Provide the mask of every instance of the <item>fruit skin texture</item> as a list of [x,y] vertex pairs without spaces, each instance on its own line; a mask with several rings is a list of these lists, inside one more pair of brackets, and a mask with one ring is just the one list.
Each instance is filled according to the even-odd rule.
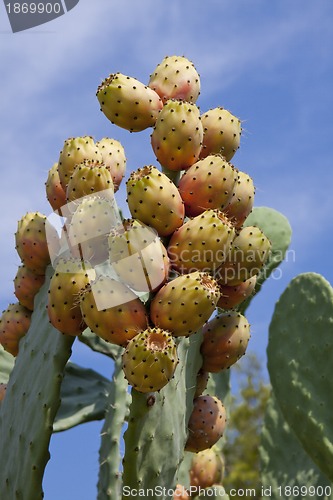
[[189,432],[187,442],[185,446],[185,451],[198,452],[210,448],[221,438],[224,432],[226,424],[226,413],[225,408],[221,401],[216,397],[213,397],[209,395],[203,395],[195,399],[192,413],[189,420],[188,427]]
[[271,243],[261,230],[255,226],[248,226],[241,229],[233,241],[233,245],[226,260],[217,271],[216,277],[220,283],[230,286],[238,285],[255,275],[258,275],[263,266],[269,257],[271,248]]
[[203,130],[200,118],[200,112],[196,105],[180,100],[168,100],[159,114],[151,138],[151,142],[153,150],[158,160],[162,166],[174,171],[180,171],[188,168],[198,160],[201,149],[203,137]]
[[114,192],[116,192],[119,188],[122,180],[125,174],[126,168],[126,158],[124,149],[120,142],[114,139],[109,138],[105,137],[96,143],[96,145],[102,156],[102,161],[107,167],[111,174],[114,186]]
[[216,281],[207,273],[193,272],[193,273],[182,275],[164,285],[158,292],[153,299],[150,306],[150,317],[155,326],[172,332],[175,337],[189,335],[195,332],[204,325],[214,311],[219,297],[218,286]]
[[54,274],[51,279],[48,294],[48,300],[47,309],[50,322],[54,327],[62,333],[73,336],[79,336],[85,328],[79,304],[79,296],[82,291],[95,277],[95,271],[87,264],[78,259],[70,258],[68,259],[60,259],[55,269]]
[[69,138],[64,141],[64,145],[59,157],[58,164],[58,171],[61,184],[64,190],[66,190],[70,178],[74,171],[76,165],[81,163],[83,160],[102,161],[102,156],[91,136],[82,136],[84,137]]
[[129,342],[123,355],[123,369],[128,382],[138,391],[144,393],[157,391],[164,387],[171,379],[178,363],[178,359],[176,345],[170,332],[165,331],[159,328],[148,328],[140,333]]
[[234,186],[233,193],[228,205],[222,210],[229,218],[236,228],[241,228],[245,220],[251,212],[253,207],[255,192],[255,190],[252,178],[244,172],[238,171],[237,181]]
[[157,92],[157,93],[165,103],[168,99],[181,99],[190,102],[195,103],[200,93],[200,77],[192,62],[185,57],[181,56],[166,56],[162,61],[154,70],[150,77],[148,86]]
[[254,294],[257,277],[255,274],[254,276],[243,282],[238,285],[233,286],[221,285],[219,286],[221,295],[219,300],[217,304],[217,307],[227,310],[232,309],[244,302],[247,298]]
[[167,176],[152,165],[148,165],[131,173],[130,177],[126,184],[127,188],[128,205],[133,217],[154,228],[160,236],[167,236],[171,234],[183,224],[185,213],[184,205],[180,195],[176,186]]
[[160,239],[152,229],[136,219],[126,219],[111,232],[108,238],[109,252],[109,260],[118,276],[125,284],[136,291],[147,292],[157,291],[166,281],[168,276],[170,265],[166,250]]
[[235,170],[232,165],[219,155],[209,155],[204,159],[200,160],[191,166],[184,174],[179,181],[178,188],[185,205],[186,214],[190,217],[198,215],[209,209],[222,209],[228,205],[232,197],[237,175]]
[[209,379],[209,373],[204,371],[200,369],[197,375],[196,382],[196,388],[194,396],[194,399],[203,394],[207,387],[207,386]]
[[16,249],[24,265],[34,273],[40,275],[44,275],[47,266],[50,262],[50,258],[46,236],[46,216],[38,212],[29,212],[18,221],[18,227],[15,235]]
[[34,298],[37,293],[43,284],[45,280],[45,275],[37,275],[31,271],[24,265],[23,265],[18,268],[17,274],[14,279],[14,292],[21,305],[22,305],[31,311],[33,311],[34,307]]
[[19,351],[19,344],[20,340],[27,332],[30,326],[31,318],[31,312],[19,303],[13,303],[15,304],[10,304],[7,310],[3,311],[0,321],[0,343],[6,351],[16,357]]
[[54,211],[60,210],[62,206],[66,204],[66,193],[64,189],[61,184],[59,174],[58,167],[58,163],[54,163],[51,169],[49,170],[47,179],[45,184],[46,194],[48,200],[51,206]]
[[1,403],[5,397],[7,388],[7,384],[1,383],[0,384],[0,405]]
[[190,500],[191,497],[190,497],[185,488],[185,487],[179,484],[177,484],[174,492],[173,499],[176,500]]
[[206,210],[206,211],[190,220],[173,233],[168,246],[168,253],[172,267],[177,271],[181,273],[186,273],[198,270],[207,272],[216,271],[228,256],[235,235],[235,231],[233,227],[221,211],[215,210]]
[[237,362],[245,353],[250,337],[250,326],[246,318],[238,312],[231,312],[230,313],[217,316],[207,323],[203,329],[203,339],[201,347],[201,352],[203,360],[202,370],[213,373],[217,373],[228,368]]
[[190,471],[190,482],[191,486],[199,488],[207,488],[215,484],[219,484],[222,482],[224,473],[224,463],[221,454],[216,451],[212,448],[201,451],[193,456]]
[[106,190],[110,190],[114,193],[114,188],[111,174],[107,167],[103,163],[89,160],[84,160],[80,164],[76,165],[67,185],[66,194],[67,202],[71,202],[85,196],[98,192]]
[[119,345],[124,346],[136,335],[147,327],[148,319],[145,306],[136,295],[123,284],[111,278],[104,276],[100,276],[85,289],[80,298],[80,306],[83,319],[87,326],[97,335],[107,341]]
[[241,123],[239,119],[226,110],[220,107],[209,110],[201,116],[201,119],[204,133],[202,151],[201,149],[200,158],[203,158],[211,154],[222,154],[229,162],[239,147],[241,134]]
[[163,106],[163,102],[155,91],[143,84],[143,83],[132,77],[119,73],[111,74],[99,86],[96,94],[101,107],[101,110],[112,123],[120,127],[133,132],[141,131],[149,127],[154,126],[158,115]]

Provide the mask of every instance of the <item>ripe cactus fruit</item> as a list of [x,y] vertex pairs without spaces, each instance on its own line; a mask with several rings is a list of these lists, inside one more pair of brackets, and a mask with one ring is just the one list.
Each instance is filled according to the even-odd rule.
[[209,274],[200,272],[193,272],[193,273],[182,275],[164,285],[158,292],[153,299],[150,306],[150,317],[155,326],[171,331],[174,336],[186,336],[195,332],[204,325],[214,311],[219,297],[218,287],[217,283]]
[[203,359],[202,369],[207,372],[216,373],[228,368],[234,364],[245,354],[250,337],[250,326],[246,318],[238,312],[231,312],[230,313],[217,316],[207,323],[203,330],[203,339],[201,347],[201,352]]
[[38,212],[30,212],[21,218],[18,224],[17,232],[15,233],[16,249],[24,265],[31,270],[34,274],[44,275],[47,266],[50,262],[50,258],[46,234],[46,225],[47,221],[46,216]]
[[178,359],[176,345],[171,333],[158,328],[148,328],[140,333],[129,342],[123,355],[123,369],[128,382],[138,391],[144,393],[157,391],[163,388],[171,379],[178,363]]
[[241,134],[241,121],[228,111],[220,107],[209,110],[201,116],[201,119],[204,133],[202,149],[200,155],[200,159],[212,154],[222,154],[229,162],[239,147]]
[[14,292],[21,305],[22,305],[31,311],[33,311],[34,307],[34,298],[37,293],[43,284],[45,280],[45,276],[41,275],[37,275],[31,271],[24,265],[23,265],[18,268],[17,274],[14,279]]
[[147,292],[155,291],[163,285],[167,279],[170,267],[166,249],[156,234],[156,232],[138,220],[134,219],[126,219],[110,233],[108,238],[109,250],[109,260],[121,281],[136,291]]
[[181,273],[186,273],[198,270],[210,272],[218,269],[228,256],[235,234],[235,230],[224,214],[220,211],[211,209],[206,211],[190,220],[173,233],[168,246],[168,253],[172,267],[177,271]]
[[222,209],[228,205],[232,197],[237,176],[236,172],[232,165],[219,155],[209,155],[204,159],[200,160],[194,164],[184,173],[179,182],[178,188],[185,205],[186,214],[191,217],[198,215],[208,209]]
[[197,375],[196,382],[196,388],[194,396],[194,399],[203,394],[207,387],[207,386],[209,379],[209,373],[200,369]]
[[191,414],[188,425],[188,437],[185,448],[186,451],[197,452],[210,448],[221,438],[224,432],[226,424],[226,413],[224,405],[217,397],[213,397],[209,395],[203,395],[195,399],[192,413]]
[[203,136],[203,130],[200,118],[200,112],[196,105],[185,101],[177,100],[168,100],[159,114],[151,138],[151,142],[153,150],[158,160],[162,166],[174,171],[180,171],[188,168],[198,160],[202,144]]
[[257,277],[255,274],[254,276],[243,282],[238,285],[232,286],[220,285],[220,291],[221,295],[219,300],[217,304],[217,307],[227,310],[233,309],[234,308],[242,303],[249,297],[254,293]]
[[217,271],[216,276],[220,284],[231,286],[238,285],[247,280],[253,276],[258,274],[269,257],[271,248],[271,243],[261,230],[257,227],[253,226],[247,226],[240,230],[240,231],[233,241],[233,245],[226,260]]
[[176,186],[165,174],[159,171],[156,167],[149,165],[132,172],[127,183],[127,192],[129,208],[133,217],[154,228],[160,236],[167,236],[171,234],[183,224],[185,213],[183,202]]
[[61,184],[59,174],[58,167],[58,163],[54,163],[51,169],[49,170],[47,179],[45,185],[47,198],[51,206],[54,211],[60,210],[62,206],[66,204],[66,193]]
[[20,340],[27,332],[30,326],[31,318],[31,312],[19,303],[13,303],[15,304],[10,304],[7,310],[3,311],[0,321],[0,343],[6,351],[16,357],[19,351],[19,344]]
[[118,190],[122,180],[125,174],[126,168],[126,158],[124,149],[120,142],[114,139],[108,138],[104,138],[96,143],[96,145],[102,156],[102,161],[109,170],[111,174],[114,186],[114,193]]
[[48,292],[48,303],[47,307],[49,319],[53,326],[62,333],[73,336],[80,335],[85,328],[85,325],[82,316],[79,303],[79,296],[82,291],[95,277],[95,272],[88,264],[78,259],[69,258],[67,259],[60,259],[55,269],[54,274],[51,279]]
[[93,139],[91,136],[82,136],[84,137],[69,138],[65,140],[62,151],[60,153],[58,164],[58,171],[61,184],[64,190],[66,190],[70,178],[74,171],[76,165],[81,163],[84,160],[102,161],[102,156]]
[[189,495],[187,491],[183,485],[177,484],[176,487],[175,492],[174,490],[173,500],[190,500],[191,497]]
[[1,383],[0,384],[0,405],[3,400],[4,400],[6,393],[7,388],[7,384]]
[[149,127],[154,126],[158,114],[163,106],[163,103],[158,94],[153,90],[134,78],[129,76],[118,73],[109,75],[99,86],[96,94],[101,107],[101,110],[110,121],[116,125],[132,132],[141,131]]
[[167,56],[157,66],[151,75],[148,86],[157,92],[157,93],[165,103],[168,99],[180,99],[194,103],[196,102],[200,92],[200,77],[192,62],[185,57],[181,56]]
[[241,228],[245,220],[252,210],[254,201],[255,190],[252,178],[244,172],[238,170],[238,177],[233,189],[233,193],[228,205],[223,210],[223,211],[237,228]]
[[76,165],[67,185],[66,194],[67,202],[70,202],[91,194],[102,191],[109,190],[114,191],[114,188],[111,174],[108,168],[101,162],[89,160],[83,160],[81,163]]
[[123,284],[113,279],[106,276],[100,276],[88,285],[82,293],[80,299],[80,305],[83,319],[87,326],[98,336],[111,343],[123,346],[141,331],[147,327],[148,319],[144,304],[140,300],[136,295]]
[[212,448],[201,451],[194,455],[191,462],[190,475],[190,483],[192,487],[201,488],[206,488],[215,484],[219,484],[222,482],[224,474],[224,462],[220,453],[212,447]]

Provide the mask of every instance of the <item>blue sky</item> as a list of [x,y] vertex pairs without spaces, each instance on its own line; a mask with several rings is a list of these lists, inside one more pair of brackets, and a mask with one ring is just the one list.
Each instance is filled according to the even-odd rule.
[[[282,267],[282,277],[277,280],[271,279],[256,298],[248,314],[252,327],[251,348],[265,361],[268,324],[277,299],[292,277],[302,272],[312,271],[319,272],[332,282],[331,250],[333,243],[331,216],[333,212],[333,141],[333,93],[333,4],[328,0],[309,2],[302,0],[207,0],[203,2],[165,0],[80,0],[79,4],[65,16],[35,29],[12,35],[3,4],[0,4],[0,93],[1,194],[0,305],[3,309],[14,300],[12,282],[20,261],[13,246],[17,222],[26,212],[38,210],[48,215],[50,208],[45,197],[44,184],[49,169],[57,159],[64,140],[69,136],[92,135],[97,140],[107,136],[120,140],[126,150],[129,172],[145,164],[156,163],[149,141],[149,132],[130,134],[111,125],[100,112],[95,93],[98,84],[110,73],[118,71],[133,76],[146,83],[150,73],[165,55],[185,55],[194,62],[201,76],[202,90],[198,102],[202,112],[221,105],[243,120],[242,146],[233,159],[234,165],[252,175],[257,189],[255,204],[271,206],[287,216],[293,228],[292,257]],[[91,500],[96,497],[95,486],[98,469],[97,456],[101,423],[93,423],[55,437],[52,441],[52,459],[47,468],[44,488],[46,500]],[[84,366],[91,366],[110,376],[110,363],[77,344],[72,358]],[[119,205],[124,204],[124,185],[118,196]]]

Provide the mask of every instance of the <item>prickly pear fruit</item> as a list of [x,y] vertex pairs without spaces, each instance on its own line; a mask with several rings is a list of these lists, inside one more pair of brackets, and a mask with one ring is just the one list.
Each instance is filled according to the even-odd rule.
[[157,235],[155,231],[138,220],[134,219],[126,219],[110,233],[108,238],[109,250],[109,260],[121,281],[136,291],[147,292],[155,291],[163,285],[167,279],[170,267],[166,249]]
[[16,249],[24,265],[31,270],[34,274],[45,275],[46,266],[50,263],[50,258],[46,234],[46,226],[47,220],[46,216],[38,212],[31,212],[23,216],[18,223],[18,228],[15,234]]
[[153,90],[134,78],[119,73],[109,75],[99,86],[96,94],[101,107],[101,110],[112,123],[120,127],[133,132],[141,131],[155,124],[158,114],[163,107],[163,103],[158,94]]
[[254,292],[257,279],[256,275],[238,285],[232,286],[220,285],[220,291],[221,295],[219,300],[217,304],[217,307],[227,310],[232,309],[244,302],[247,298],[251,296]]
[[91,281],[95,279],[95,272],[88,263],[72,258],[67,259],[61,259],[60,258],[50,282],[48,294],[48,303],[47,307],[49,319],[53,326],[62,333],[73,336],[80,335],[85,328],[85,325],[82,316],[79,303],[79,298],[82,291]]
[[228,205],[232,197],[237,175],[235,170],[232,165],[219,155],[210,155],[192,165],[184,174],[179,181],[178,188],[185,205],[186,215],[192,217],[200,214],[208,209],[222,209]]
[[145,393],[157,391],[163,388],[171,379],[178,363],[178,359],[176,345],[171,333],[158,328],[148,328],[140,333],[129,342],[123,355],[123,370],[128,381],[137,391]]
[[136,295],[123,284],[113,279],[106,276],[101,276],[89,284],[81,295],[80,304],[82,315],[85,323],[93,332],[105,340],[114,344],[123,346],[141,331],[147,329],[148,319],[144,304],[140,300]]
[[239,147],[241,134],[241,121],[228,111],[220,107],[209,110],[201,116],[201,119],[204,132],[202,150],[201,148],[200,159],[212,154],[222,154],[229,162]]
[[5,397],[7,388],[7,384],[1,383],[0,384],[0,405],[1,403]]
[[207,387],[208,382],[209,378],[209,373],[204,371],[200,369],[197,375],[196,382],[196,388],[194,396],[194,399],[203,394]]
[[190,471],[190,485],[197,488],[206,488],[222,482],[224,473],[224,462],[220,453],[212,447],[212,448],[201,451],[194,455],[192,459]]
[[126,168],[126,158],[124,149],[120,142],[114,139],[108,138],[104,138],[96,143],[96,145],[102,156],[102,161],[107,167],[111,174],[114,186],[114,193],[118,190],[122,180],[125,174]]
[[271,243],[261,230],[257,227],[253,226],[247,226],[240,230],[240,231],[233,241],[233,245],[226,260],[217,271],[216,277],[220,283],[230,286],[238,285],[247,280],[253,276],[258,274],[269,257],[271,248]]
[[224,214],[220,211],[216,210],[206,210],[206,211],[190,220],[173,233],[168,246],[168,253],[172,267],[177,271],[181,273],[186,273],[198,270],[209,272],[216,270],[226,259],[229,253],[235,234],[235,230]]
[[59,174],[58,167],[58,163],[55,163],[49,171],[47,179],[45,184],[46,190],[46,195],[49,202],[51,206],[54,211],[60,210],[62,206],[66,204],[66,193],[64,189],[61,184]]
[[59,157],[58,166],[59,177],[63,189],[66,190],[70,178],[74,171],[76,165],[81,163],[84,160],[102,161],[102,156],[92,137],[88,136],[82,136],[84,137],[69,138],[65,140],[64,145]]
[[186,336],[195,332],[204,325],[214,311],[219,297],[218,287],[217,283],[209,274],[200,272],[193,272],[193,273],[182,275],[164,285],[157,293],[153,299],[150,306],[150,317],[155,326],[159,327],[165,330],[171,331],[174,336]]
[[151,142],[153,150],[158,160],[162,166],[174,171],[180,171],[188,168],[197,161],[198,161],[203,139],[203,130],[200,118],[200,112],[196,105],[185,101],[177,100],[169,100],[165,104],[158,117],[151,137]]
[[255,190],[252,178],[244,172],[238,170],[238,175],[229,204],[222,210],[229,218],[236,228],[240,228],[243,224],[245,220],[252,210],[254,201]]
[[14,279],[14,284],[15,294],[21,305],[22,305],[31,311],[33,311],[34,307],[34,300],[35,296],[43,284],[45,280],[45,276],[41,275],[37,275],[31,271],[24,265],[23,265],[18,268],[17,274]]
[[203,360],[202,370],[215,373],[228,368],[234,364],[245,354],[250,337],[250,326],[246,318],[238,312],[231,312],[230,313],[217,316],[207,323],[203,329],[203,339],[201,347],[201,352]]
[[176,487],[175,492],[174,490],[173,500],[190,500],[191,497],[189,495],[187,491],[183,485],[177,484]]
[[133,217],[154,228],[160,236],[167,236],[171,234],[183,224],[185,213],[183,202],[176,186],[165,174],[159,171],[156,167],[149,165],[132,172],[127,183],[127,192],[129,208]]
[[0,343],[6,351],[15,356],[17,356],[19,349],[19,343],[21,339],[27,332],[30,326],[31,318],[31,312],[19,303],[10,304],[7,310],[3,311],[0,321]]
[[81,163],[76,165],[67,185],[66,194],[67,202],[70,202],[91,194],[107,190],[111,190],[114,191],[114,188],[111,174],[107,167],[103,163],[90,160],[83,160]]
[[151,75],[148,86],[154,90],[161,98],[165,102],[169,99],[180,99],[194,103],[196,102],[200,92],[200,77],[192,62],[185,57],[181,56],[167,56],[157,66]]
[[224,405],[217,397],[213,397],[209,395],[203,395],[195,399],[192,413],[191,414],[188,425],[188,438],[185,447],[185,451],[198,452],[210,448],[221,438],[224,432],[226,424],[226,413]]

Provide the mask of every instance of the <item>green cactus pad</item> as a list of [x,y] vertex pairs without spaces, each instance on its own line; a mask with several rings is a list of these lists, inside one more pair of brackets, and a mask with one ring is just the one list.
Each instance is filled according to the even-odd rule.
[[105,355],[114,359],[121,355],[123,349],[116,345],[110,343],[104,340],[91,331],[89,328],[86,328],[81,336],[77,339],[94,351]]
[[329,283],[320,275],[313,273],[300,274],[293,279],[277,303],[269,330],[268,359],[268,368],[273,388],[279,405],[286,420],[297,436],[312,459],[329,479],[333,481],[333,414],[331,410],[333,387],[332,371],[333,355],[333,290]]

